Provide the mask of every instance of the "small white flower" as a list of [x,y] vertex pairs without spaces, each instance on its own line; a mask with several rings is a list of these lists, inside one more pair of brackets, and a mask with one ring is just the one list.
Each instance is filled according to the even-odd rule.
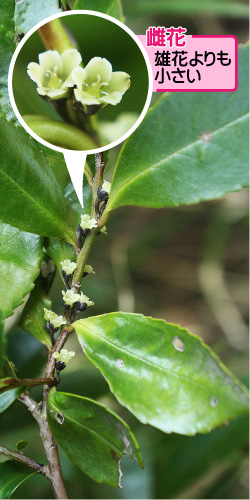
[[69,351],[65,349],[61,349],[60,354],[59,352],[55,352],[52,356],[58,362],[62,362],[66,364],[75,356],[75,352],[73,351]]
[[66,259],[62,262],[60,262],[62,267],[62,271],[65,271],[66,275],[71,275],[75,269],[76,267],[76,263],[70,261],[70,259]]
[[85,265],[84,269],[84,273],[85,272],[89,274],[91,273],[95,274],[95,273],[92,266],[90,265]]
[[83,214],[85,215],[81,215],[81,220],[80,225],[83,230],[87,229],[91,229],[90,230],[96,227],[97,227],[97,222],[93,217],[92,220],[88,214]]
[[63,316],[59,316],[52,311],[45,308],[44,309],[44,316],[45,320],[49,321],[51,325],[53,325],[54,328],[59,328],[61,325],[66,324],[66,321],[64,317]]
[[101,233],[107,234],[106,230],[107,230],[106,226],[104,225],[100,230]]
[[111,183],[107,181],[104,181],[102,185],[102,188],[101,189],[109,194],[110,192],[111,187]]
[[123,95],[128,89],[130,85],[130,77],[127,73],[119,71],[115,72],[112,72],[112,65],[107,59],[99,57],[94,57],[88,63],[85,68],[78,67],[73,70],[72,74],[72,78],[77,87],[74,91],[76,101],[80,101],[84,105],[108,105],[106,104],[117,105],[121,100]]
[[66,291],[62,291],[63,297],[64,302],[68,305],[72,306],[75,303],[79,301],[80,296],[79,294],[75,294],[72,290],[68,290],[65,292]]
[[79,301],[81,304],[86,303],[87,307],[94,305],[94,302],[90,301],[89,298],[90,297],[88,297],[81,292],[80,295]]
[[53,99],[65,97],[69,88],[74,86],[75,82],[71,76],[72,71],[78,67],[82,59],[80,53],[75,49],[69,49],[60,54],[55,50],[49,50],[43,53],[39,54],[39,64],[34,62],[29,63],[27,70],[28,75],[33,81],[37,83],[37,92],[42,96],[47,96]]

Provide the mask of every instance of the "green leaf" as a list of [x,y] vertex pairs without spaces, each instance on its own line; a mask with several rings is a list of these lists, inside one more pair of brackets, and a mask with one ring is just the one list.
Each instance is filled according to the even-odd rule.
[[12,460],[8,460],[0,464],[0,499],[9,499],[20,484],[21,484],[27,479],[37,473],[31,469],[31,468],[19,462]]
[[67,259],[69,259],[73,262],[77,261],[76,260],[76,255],[72,246],[66,242],[58,240],[53,238],[50,238],[45,241],[45,247],[50,257],[52,258],[56,265],[57,269],[58,269],[61,276],[62,278],[61,271],[62,269],[61,262]]
[[0,413],[4,412],[25,390],[25,387],[20,387],[0,393]]
[[16,446],[16,450],[19,451],[23,450],[28,444],[28,442],[24,440],[21,440],[17,442]]
[[[3,319],[12,315],[15,308],[22,304],[25,296],[33,289],[35,280],[39,273],[39,267],[43,258],[43,239],[39,236],[18,230],[7,224],[0,222],[0,257],[1,277],[0,300],[0,315]],[[13,205],[15,196],[13,192]],[[3,204],[7,204],[4,198]],[[8,199],[10,195],[6,193]]]
[[[85,178],[83,180],[83,209],[80,204],[74,188],[71,182],[68,183],[64,190],[64,196],[68,204],[71,221],[72,226],[76,231],[80,221],[81,214],[85,213],[90,214],[91,212],[92,194],[91,189]],[[72,245],[54,238],[50,238],[45,241],[45,246],[47,251],[50,256],[54,261],[60,273],[61,271],[61,262],[66,259],[70,259],[73,263],[76,261],[76,255]]]
[[143,423],[149,423],[165,432],[174,432],[193,436],[196,432],[205,433],[248,411],[248,398],[246,389],[225,367],[208,346],[203,343],[200,338],[175,325],[140,315],[125,313],[111,313],[77,321],[73,325],[77,333],[80,344],[88,357],[101,371],[119,402],[126,407]]
[[197,203],[204,200],[217,198],[248,185],[248,48],[242,46],[239,51],[239,83],[237,92],[194,92],[165,94],[148,113],[140,126],[125,143],[119,157],[112,184],[107,211],[122,205],[138,205],[158,208],[166,206],[174,206]]
[[0,114],[2,114],[9,120],[16,120],[16,118],[9,100],[8,89],[8,75],[9,67],[11,59],[16,47],[14,40],[15,32],[13,19],[15,4],[15,0],[1,0],[0,5],[0,64],[1,68],[0,79]]
[[22,0],[16,4],[15,10],[15,14],[14,18],[17,29],[22,31],[24,34],[28,31],[38,23],[50,16],[61,13],[61,9],[58,8],[59,0],[39,0],[39,2],[36,0]]
[[48,333],[46,332],[45,327],[44,311],[43,308],[51,309],[52,302],[46,295],[42,287],[39,283],[36,283],[35,287],[32,291],[28,300],[24,308],[19,322],[19,326],[24,329],[48,347],[52,345],[51,339]]
[[84,176],[83,181],[83,209],[80,204],[74,188],[71,182],[68,184],[64,190],[64,196],[68,203],[71,220],[71,223],[76,231],[80,222],[81,214],[86,213],[90,215],[91,213],[92,194],[91,189],[87,181]]
[[70,223],[67,205],[56,179],[43,154],[34,140],[20,127],[15,126],[0,117],[0,145],[2,153],[0,171],[0,196],[3,201],[0,207],[0,220],[26,231],[42,235],[56,237],[74,243],[75,235]]
[[77,0],[75,4],[74,9],[91,10],[101,12],[109,15],[117,19],[122,21],[124,20],[120,0]]
[[145,0],[142,2],[132,2],[128,4],[125,14],[132,16],[138,16],[152,14],[154,11],[154,15],[159,14],[171,14],[183,16],[188,15],[208,15],[238,18],[248,18],[249,15],[248,10],[248,5],[242,2],[238,2],[221,0],[203,0],[202,2],[199,0],[189,0],[188,2],[185,0],[161,0]]
[[2,373],[3,364],[4,354],[4,323],[1,318],[0,321],[0,377]]
[[51,429],[58,443],[69,457],[73,463],[93,479],[98,482],[104,482],[114,486],[120,486],[121,473],[119,467],[119,463],[122,458],[127,455],[138,460],[139,466],[143,466],[138,444],[127,424],[114,413],[109,410],[104,406],[89,399],[71,394],[63,393],[58,393],[52,390],[49,394],[48,403],[48,421]]

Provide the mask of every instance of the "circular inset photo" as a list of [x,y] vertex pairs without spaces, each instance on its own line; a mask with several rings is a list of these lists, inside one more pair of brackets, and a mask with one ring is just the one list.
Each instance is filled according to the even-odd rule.
[[111,147],[121,142],[130,135],[140,123],[148,107],[152,91],[150,87],[150,67],[144,50],[136,36],[120,23],[107,16],[88,11],[70,13],[65,13],[41,25],[30,35],[25,36],[13,57],[12,80],[12,93],[16,114],[21,122],[35,138],[44,144],[60,151],[66,150],[91,151]]

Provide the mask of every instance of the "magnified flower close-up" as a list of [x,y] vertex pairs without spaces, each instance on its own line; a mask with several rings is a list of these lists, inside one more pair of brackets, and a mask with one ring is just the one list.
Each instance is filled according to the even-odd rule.
[[46,96],[53,99],[63,98],[67,96],[68,89],[75,85],[74,81],[71,76],[71,71],[78,67],[81,62],[82,58],[79,52],[75,49],[68,49],[61,54],[56,50],[49,50],[43,53],[39,54],[39,64],[34,62],[29,63],[27,70],[29,76],[37,85],[37,92],[42,96]]
[[121,100],[123,95],[128,89],[130,85],[130,76],[126,73],[122,71],[113,72],[111,63],[107,59],[99,57],[94,57],[89,62],[85,68],[79,67],[75,68],[72,74],[72,78],[77,87],[74,91],[76,101],[80,101],[84,105],[95,105],[106,104],[117,105]]

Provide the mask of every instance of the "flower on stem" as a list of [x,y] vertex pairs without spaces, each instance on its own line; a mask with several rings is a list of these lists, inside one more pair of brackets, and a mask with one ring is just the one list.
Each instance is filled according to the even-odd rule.
[[99,57],[94,57],[89,62],[84,69],[80,67],[74,69],[72,73],[72,78],[77,87],[74,91],[75,100],[81,104],[85,113],[90,114],[94,114],[109,104],[116,105],[120,102],[124,94],[128,89],[130,85],[130,77],[127,73],[119,71],[113,72],[111,63],[107,59]]
[[57,362],[60,362],[65,364],[65,365],[75,356],[75,352],[73,351],[69,351],[65,349],[61,349],[60,354],[59,352],[55,352],[52,356]]
[[83,214],[85,215],[81,215],[81,219],[80,226],[83,230],[89,229],[90,230],[96,227],[97,227],[97,222],[94,218],[90,219],[92,218],[87,214]]
[[71,307],[73,306],[73,304],[79,301],[80,295],[75,293],[71,290],[67,290],[66,292],[64,291],[62,291],[63,296],[63,300],[64,304],[65,304]]
[[79,298],[78,302],[77,303],[76,309],[76,313],[84,311],[87,307],[94,305],[94,302],[89,300],[89,297],[88,297],[81,292]]
[[89,297],[88,297],[81,292],[80,295],[79,301],[81,305],[84,304],[86,304],[86,307],[93,306],[94,304],[94,302],[89,300]]
[[55,328],[57,329],[64,324],[66,324],[66,321],[64,317],[63,316],[59,316],[55,313],[52,311],[45,308],[44,309],[44,317],[50,324],[53,330]]
[[62,267],[62,271],[64,271],[66,275],[71,275],[75,269],[76,268],[76,264],[75,262],[71,262],[70,259],[66,259],[62,262],[60,262]]
[[56,99],[68,97],[68,90],[75,85],[75,82],[71,75],[73,70],[77,68],[81,62],[82,59],[80,53],[75,49],[69,49],[60,54],[55,50],[49,50],[40,54],[39,55],[39,64],[34,62],[28,63],[27,72],[29,76],[37,85],[37,91],[39,95],[48,97],[52,99]]
[[101,233],[106,234],[107,234],[107,229],[105,225],[100,229],[100,231]]
[[104,181],[102,185],[102,186],[101,190],[109,194],[110,192],[111,187],[111,183],[107,181]]
[[95,273],[91,265],[85,265],[83,275],[83,277],[86,277],[87,275],[93,273],[91,274],[95,274]]

